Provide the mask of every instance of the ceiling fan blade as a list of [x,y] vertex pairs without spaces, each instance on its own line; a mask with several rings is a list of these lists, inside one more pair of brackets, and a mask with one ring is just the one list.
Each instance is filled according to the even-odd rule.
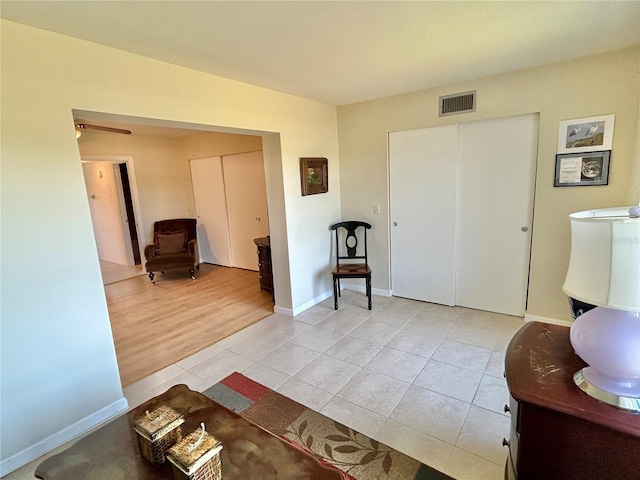
[[127,134],[127,135],[133,133],[129,130],[121,129],[117,128],[95,125],[79,123],[75,126],[80,129],[85,129],[102,131],[114,133]]

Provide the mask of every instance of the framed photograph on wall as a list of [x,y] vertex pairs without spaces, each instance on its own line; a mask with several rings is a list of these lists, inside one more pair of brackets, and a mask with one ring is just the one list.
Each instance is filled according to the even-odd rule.
[[599,151],[596,152],[561,154],[556,155],[555,179],[554,186],[558,187],[573,186],[582,186],[607,185],[609,176],[610,151]]
[[570,120],[560,122],[558,140],[558,148],[557,153],[561,154],[566,153],[578,153],[611,150],[613,135],[615,114]]
[[302,196],[324,193],[328,192],[328,160],[325,158],[300,158],[300,171]]

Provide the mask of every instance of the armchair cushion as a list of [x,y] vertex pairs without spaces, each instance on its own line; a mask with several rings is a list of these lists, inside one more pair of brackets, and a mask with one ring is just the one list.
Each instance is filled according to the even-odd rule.
[[156,255],[165,255],[179,253],[187,251],[187,240],[188,234],[186,230],[181,230],[174,232],[168,232],[156,233],[155,239],[156,247]]

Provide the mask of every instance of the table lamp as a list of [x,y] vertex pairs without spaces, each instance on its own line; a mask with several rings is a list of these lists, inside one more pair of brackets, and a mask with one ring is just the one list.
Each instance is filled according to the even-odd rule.
[[619,207],[571,213],[571,254],[563,291],[570,297],[596,306],[597,307],[579,316],[572,325],[570,331],[570,340],[575,352],[589,365],[574,374],[574,381],[581,390],[600,401],[628,410],[640,412],[640,207]]

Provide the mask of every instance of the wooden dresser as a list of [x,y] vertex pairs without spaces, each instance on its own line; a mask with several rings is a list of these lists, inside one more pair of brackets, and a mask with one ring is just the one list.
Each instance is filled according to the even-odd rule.
[[270,241],[270,237],[266,237],[263,237],[254,239],[254,243],[257,245],[258,261],[260,277],[260,286],[262,290],[269,292],[274,299],[274,293]]
[[574,373],[586,365],[574,352],[569,339],[569,328],[537,322],[532,322],[525,325],[510,342],[505,359],[505,374],[510,394],[510,405],[504,408],[511,413],[511,431],[509,440],[502,441],[509,449],[505,474],[505,479],[534,480],[640,480],[640,415],[599,402],[578,389],[572,379]]

